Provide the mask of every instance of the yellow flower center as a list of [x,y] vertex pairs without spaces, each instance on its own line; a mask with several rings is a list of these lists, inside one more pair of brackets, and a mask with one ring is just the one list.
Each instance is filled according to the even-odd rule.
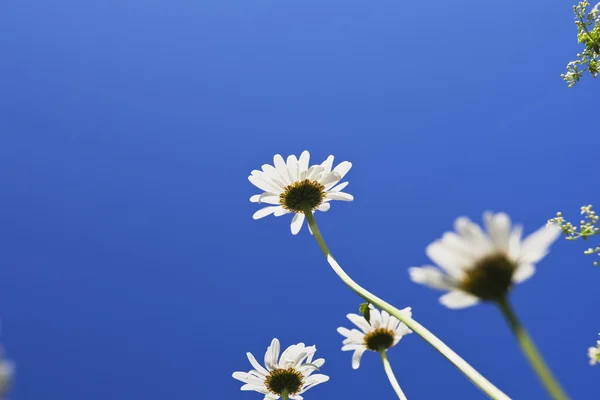
[[512,282],[512,277],[516,269],[517,265],[509,259],[505,254],[498,253],[486,257],[478,261],[474,268],[468,271],[466,278],[461,285],[461,289],[478,297],[483,300],[490,300],[495,301],[503,298],[510,289]]
[[326,195],[325,186],[318,182],[310,179],[306,179],[304,180],[295,182],[285,188],[283,193],[280,194],[279,201],[282,207],[287,210],[296,213],[302,212],[307,208],[313,210],[323,203]]
[[394,343],[395,333],[389,329],[383,328],[378,328],[364,335],[364,345],[370,350],[375,351],[379,351],[383,349],[387,349],[391,347]]
[[278,369],[272,370],[268,376],[266,377],[265,384],[268,390],[274,394],[281,395],[285,389],[289,395],[293,395],[299,392],[303,385],[303,375],[293,368],[289,368],[285,369]]

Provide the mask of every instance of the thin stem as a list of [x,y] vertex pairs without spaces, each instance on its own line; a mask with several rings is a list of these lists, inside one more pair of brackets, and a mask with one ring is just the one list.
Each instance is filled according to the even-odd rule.
[[407,399],[399,385],[388,360],[386,350],[382,349],[380,352],[384,367],[387,376],[393,389],[394,389],[400,400],[407,400]]
[[283,389],[281,396],[281,400],[288,400],[288,393],[287,389]]
[[497,302],[511,329],[516,337],[521,349],[544,386],[554,400],[566,400],[568,397],[559,384],[544,361],[541,355],[527,332],[518,319],[513,309],[506,298]]
[[491,398],[497,400],[510,400],[510,398],[496,387],[472,367],[463,359],[423,326],[413,319],[405,315],[398,309],[365,289],[350,278],[333,257],[326,244],[319,230],[311,210],[309,209],[304,212],[310,228],[321,250],[334,271],[348,287],[368,302],[379,308],[388,312],[402,322],[409,328],[427,342],[444,356],[469,379],[486,394]]

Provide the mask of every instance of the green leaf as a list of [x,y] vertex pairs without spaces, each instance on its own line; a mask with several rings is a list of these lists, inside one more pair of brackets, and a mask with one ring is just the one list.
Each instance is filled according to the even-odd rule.
[[359,312],[363,315],[366,321],[370,324],[370,312],[369,303],[362,303],[359,308]]

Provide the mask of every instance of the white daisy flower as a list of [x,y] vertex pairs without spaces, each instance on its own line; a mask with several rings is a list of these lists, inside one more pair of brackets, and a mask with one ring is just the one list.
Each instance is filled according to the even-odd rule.
[[353,201],[353,195],[340,191],[347,186],[348,182],[338,184],[353,165],[347,161],[339,163],[332,171],[334,157],[330,155],[323,163],[309,167],[310,154],[305,150],[297,159],[295,155],[287,156],[287,163],[280,154],[276,154],[273,160],[274,166],[266,164],[262,166],[262,170],[253,170],[248,178],[252,184],[265,192],[250,197],[250,202],[272,204],[254,213],[253,218],[259,219],[269,215],[279,216],[290,213],[295,213],[291,223],[291,232],[295,235],[301,230],[305,217],[304,212],[309,208],[313,213],[317,210],[325,212],[330,208],[329,200]]
[[597,341],[597,346],[595,347],[590,347],[588,350],[588,355],[590,359],[590,365],[595,365],[600,362],[600,340]]
[[234,378],[245,383],[240,389],[244,391],[256,391],[265,395],[264,400],[275,400],[280,398],[284,392],[289,395],[289,399],[302,400],[301,394],[313,387],[330,379],[327,375],[312,373],[324,364],[325,360],[321,358],[313,361],[313,357],[316,351],[316,346],[306,346],[302,343],[290,346],[280,355],[280,342],[275,337],[266,351],[264,359],[265,367],[261,366],[249,351],[246,355],[254,369],[247,373],[243,372],[233,372]]
[[[352,359],[352,369],[358,369],[362,355],[367,350],[378,352],[386,350],[396,345],[403,336],[412,332],[406,325],[384,310],[380,311],[376,309],[373,305],[369,305],[370,311],[370,321],[368,322],[363,316],[356,314],[348,314],[346,317],[360,329],[348,329],[340,326],[337,331],[346,338],[343,342],[342,351],[354,351]],[[408,317],[412,316],[411,308],[407,307],[399,311]]]
[[479,226],[463,216],[455,220],[455,232],[446,232],[441,239],[430,244],[426,249],[427,256],[440,266],[441,270],[431,265],[410,268],[409,273],[412,280],[435,289],[450,291],[440,298],[440,302],[450,308],[457,309],[471,306],[481,301],[501,301],[513,285],[529,279],[535,272],[534,264],[541,260],[549,251],[549,247],[560,235],[561,229],[554,225],[544,226],[522,240],[522,226],[518,225],[511,228],[511,221],[507,214],[486,212],[483,216],[487,234]]

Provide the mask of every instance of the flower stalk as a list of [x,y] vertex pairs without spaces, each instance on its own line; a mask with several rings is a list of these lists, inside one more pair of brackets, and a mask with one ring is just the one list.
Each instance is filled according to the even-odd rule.
[[568,397],[546,364],[531,338],[518,319],[514,311],[506,297],[497,302],[501,310],[516,338],[524,354],[537,375],[553,400],[567,400]]
[[382,349],[380,352],[384,367],[385,371],[390,383],[397,395],[400,400],[407,400],[407,399],[400,386],[394,374],[388,359],[386,350]]
[[304,207],[304,214],[311,230],[320,248],[333,270],[342,280],[346,285],[366,301],[389,313],[405,324],[409,328],[421,337],[445,357],[468,378],[471,382],[482,390],[487,395],[492,399],[499,400],[510,400],[510,398],[490,382],[476,370],[457,354],[423,326],[413,319],[405,315],[398,309],[365,289],[353,280],[346,273],[333,257],[320,232],[313,215],[312,210],[308,207]]

